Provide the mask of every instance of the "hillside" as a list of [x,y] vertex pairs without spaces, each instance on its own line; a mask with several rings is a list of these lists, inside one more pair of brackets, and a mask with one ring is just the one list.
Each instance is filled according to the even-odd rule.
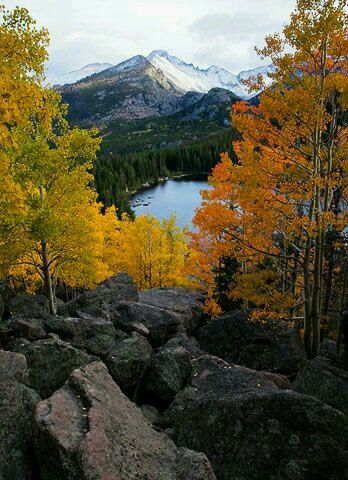
[[[67,302],[64,295],[60,301],[59,316],[50,315],[47,299],[39,295],[13,295],[5,301],[5,310],[12,314],[0,321],[0,463],[4,480],[16,478],[18,472],[26,472],[21,478],[47,480],[104,478],[115,479],[197,480],[266,479],[325,479],[340,480],[344,478],[347,395],[347,374],[328,358],[320,357],[306,362],[304,350],[298,332],[282,320],[264,323],[252,321],[247,312],[236,311],[209,321],[202,312],[204,297],[200,291],[180,288],[153,289],[138,291],[129,275],[120,273]],[[294,478],[291,472],[302,472]],[[6,296],[6,287],[0,292]]]
[[241,99],[227,89],[213,88],[206,93],[190,91],[186,93],[176,87],[160,70],[155,68],[145,57],[137,56],[129,60],[60,89],[64,102],[69,103],[69,119],[71,123],[82,127],[99,126],[103,139],[101,150],[95,168],[96,184],[100,199],[107,205],[115,204],[120,214],[124,211],[130,212],[126,190],[139,189],[145,182],[156,182],[162,176],[167,176],[174,172],[188,173],[207,172],[218,162],[220,152],[228,149],[235,132],[231,129],[229,120],[231,105]]

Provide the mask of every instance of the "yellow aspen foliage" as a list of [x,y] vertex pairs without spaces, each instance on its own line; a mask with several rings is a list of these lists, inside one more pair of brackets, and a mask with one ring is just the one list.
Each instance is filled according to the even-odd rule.
[[[16,126],[24,125],[30,117],[39,115],[41,122],[45,121],[49,123],[53,114],[59,110],[57,101],[53,102],[56,94],[42,86],[44,78],[44,64],[48,57],[46,49],[49,41],[48,31],[44,29],[38,29],[35,22],[30,16],[26,9],[17,7],[11,12],[7,10],[0,4],[0,145],[12,144],[16,141],[12,129]],[[48,99],[51,107],[45,110],[44,105]]]
[[124,216],[118,225],[117,233],[112,232],[106,250],[106,258],[110,271],[114,272],[125,271],[131,275],[139,289],[173,286],[186,286],[188,282],[183,271],[188,250],[185,234],[175,223],[175,215],[162,221],[150,215],[141,215],[133,221]]

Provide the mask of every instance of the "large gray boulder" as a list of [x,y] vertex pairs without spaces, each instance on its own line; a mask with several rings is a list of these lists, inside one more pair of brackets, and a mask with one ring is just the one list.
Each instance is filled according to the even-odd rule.
[[335,362],[336,362],[338,358],[337,351],[337,345],[335,341],[328,339],[324,339],[320,346],[320,356],[326,358],[327,358]]
[[14,334],[18,338],[25,338],[29,340],[34,340],[46,338],[47,334],[45,328],[45,321],[39,318],[21,317],[16,315],[9,320],[8,323]]
[[23,480],[31,480],[33,477],[33,460],[32,443],[34,423],[34,414],[35,406],[40,399],[36,393],[25,385],[27,381],[28,375],[25,357],[17,353],[0,351],[0,480],[10,480],[14,479]]
[[219,357],[229,362],[248,367],[257,370],[262,370],[280,373],[290,376],[296,374],[305,359],[305,354],[300,337],[297,331],[282,320],[263,322],[253,321],[246,312],[237,311],[213,320],[199,330],[197,334],[197,338],[203,350]]
[[148,338],[151,344],[155,347],[161,346],[172,337],[179,332],[185,332],[185,322],[182,316],[172,311],[157,307],[137,302],[120,302],[118,307],[119,321],[118,325],[122,329],[128,331],[129,328],[134,330],[134,324],[142,324],[149,330]]
[[111,346],[105,359],[105,362],[108,368],[110,374],[114,380],[123,390],[125,392],[129,393],[137,384],[149,366],[152,352],[152,347],[146,338],[134,332],[131,336],[118,340]]
[[287,385],[275,374],[254,371],[247,368],[229,364],[215,357],[203,356],[193,361],[194,371],[189,385],[177,395],[163,418],[168,427],[174,427],[174,437],[178,445],[204,452],[212,464],[218,480],[267,480],[298,480],[321,479],[342,480],[344,476],[344,459],[347,436],[347,420],[343,413],[328,406],[313,397],[285,389]]
[[93,310],[98,309],[103,311],[108,315],[112,317],[114,311],[117,307],[120,301],[138,301],[138,292],[132,278],[126,273],[121,273],[106,280],[100,284],[93,290],[85,292],[74,299],[58,307],[58,313],[63,316],[70,316],[77,317],[81,311],[85,311],[93,315]]
[[190,340],[185,334],[179,334],[167,342],[164,347],[160,348],[157,352],[152,355],[151,362],[147,371],[141,383],[142,396],[148,401],[163,406],[168,405],[175,395],[177,393],[184,388],[185,384],[191,373],[191,360],[202,353],[198,348],[194,340]]
[[7,351],[0,350],[0,381],[3,382],[9,380],[15,380],[23,384],[28,384],[29,378],[26,359],[24,355],[18,353]]
[[86,349],[89,353],[103,357],[114,340],[115,334],[115,329],[113,323],[105,318],[95,317],[85,312],[81,312],[78,317],[63,317],[59,316],[51,318],[45,322],[45,328],[48,333],[56,333],[61,339],[70,343],[74,346],[81,349]]
[[47,338],[49,339],[40,340],[29,343],[18,344],[16,348],[17,352],[22,354],[26,359],[28,367],[30,386],[39,393],[42,398],[46,398],[63,385],[71,372],[75,369],[91,362],[90,356],[84,352],[63,341],[58,338]]
[[298,392],[314,396],[333,407],[342,411],[348,414],[348,372],[337,367],[333,362],[326,358],[321,357],[317,357],[309,361],[306,361],[297,376],[293,384],[293,388]]
[[191,333],[198,328],[202,318],[204,298],[198,290],[179,288],[164,288],[162,289],[151,289],[142,291],[139,295],[139,302],[145,304],[155,307],[171,311],[181,316],[182,318],[187,332]]
[[36,451],[39,462],[41,480],[98,480],[133,480],[137,479],[160,480],[214,480],[215,476],[207,459],[203,454],[177,447],[166,435],[155,431],[142,414],[140,409],[127,398],[113,381],[103,363],[93,363],[72,373],[66,385],[52,395],[49,399],[38,404],[36,415],[37,428]]
[[31,295],[22,294],[12,297],[9,301],[7,307],[9,312],[12,316],[16,315],[20,317],[27,318],[34,318],[45,319],[50,317],[50,313],[49,302],[45,296],[41,295]]

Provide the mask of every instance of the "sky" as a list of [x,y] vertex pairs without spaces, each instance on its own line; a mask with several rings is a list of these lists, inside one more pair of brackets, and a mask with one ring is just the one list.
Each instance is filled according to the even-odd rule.
[[148,55],[152,50],[163,49],[187,62],[206,68],[213,65],[225,68],[233,73],[267,63],[259,59],[254,51],[254,45],[262,46],[264,37],[268,34],[281,30],[295,6],[295,0],[9,0],[5,1],[6,6],[11,9],[17,5],[27,8],[40,25],[47,27],[50,31],[51,43],[49,50],[50,59],[47,65],[47,77],[52,80],[61,74],[78,69],[89,63],[104,62],[116,64],[136,54]]

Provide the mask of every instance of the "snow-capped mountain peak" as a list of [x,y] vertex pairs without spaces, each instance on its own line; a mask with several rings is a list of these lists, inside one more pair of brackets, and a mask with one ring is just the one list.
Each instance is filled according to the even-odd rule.
[[109,63],[95,63],[87,65],[80,69],[68,73],[61,76],[55,83],[62,85],[74,83],[82,79],[97,73],[106,72],[102,74],[106,76],[121,73],[126,73],[132,69],[145,67],[150,64],[160,71],[178,90],[184,93],[190,91],[206,93],[213,88],[221,88],[229,90],[239,97],[246,99],[250,98],[260,92],[254,92],[250,94],[247,86],[244,81],[261,74],[264,79],[267,86],[271,84],[273,80],[268,77],[268,73],[273,72],[275,68],[271,65],[258,67],[254,69],[243,71],[236,75],[223,68],[213,65],[206,69],[203,69],[190,63],[187,63],[175,56],[171,55],[166,50],[155,50],[146,57],[139,55],[134,56],[116,65],[112,65]]
[[136,55],[116,65],[109,69],[107,73],[109,74],[125,72],[128,70],[141,67],[148,65],[149,65],[150,62],[144,56],[140,55]]
[[[149,54],[147,58],[150,63],[162,71],[169,80],[178,88],[184,92],[191,91],[196,91],[206,93],[213,88],[217,87],[226,89],[231,91],[241,98],[250,98],[259,92],[249,94],[248,88],[242,81],[261,74],[266,78],[268,73],[271,71],[271,67],[261,67],[248,71],[242,71],[239,75],[235,75],[227,70],[214,65],[206,69],[202,69],[191,64],[189,64],[163,50],[155,50]],[[266,83],[271,84],[271,79]]]

